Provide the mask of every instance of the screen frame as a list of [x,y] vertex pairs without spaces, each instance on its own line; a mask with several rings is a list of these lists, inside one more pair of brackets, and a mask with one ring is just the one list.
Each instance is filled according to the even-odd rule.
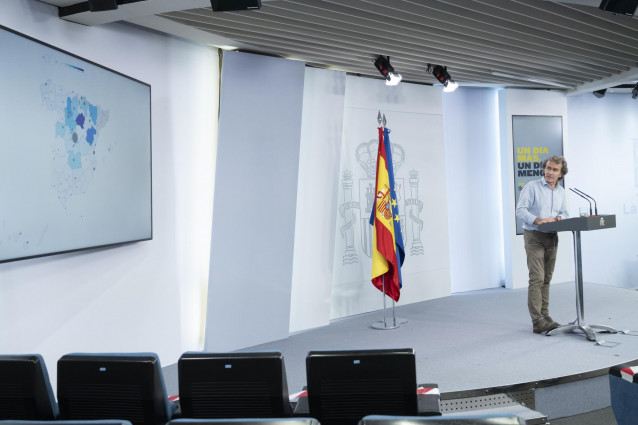
[[138,242],[153,240],[154,233],[153,218],[153,152],[152,115],[152,87],[150,84],[113,69],[63,49],[0,24],[0,32],[5,31],[12,34],[70,57],[101,69],[110,73],[127,79],[133,82],[140,84],[148,89],[149,135],[148,145],[149,153],[149,198],[150,208],[149,212],[150,228],[150,233],[148,237],[130,239],[109,243],[85,246],[69,249],[64,249],[30,255],[20,256],[8,258],[0,258],[0,264],[18,261],[64,254],[74,253],[91,250],[117,247]]

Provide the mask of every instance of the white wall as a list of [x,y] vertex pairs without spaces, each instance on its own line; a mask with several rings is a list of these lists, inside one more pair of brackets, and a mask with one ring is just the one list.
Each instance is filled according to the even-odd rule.
[[443,112],[447,170],[449,228],[451,284],[453,293],[501,286],[504,281],[503,237],[503,214],[501,190],[500,147],[498,121],[498,93],[496,89],[480,88],[459,88],[454,93],[443,93]]
[[[616,214],[616,229],[581,233],[583,273],[583,281],[622,287],[638,287],[638,101],[631,98],[630,94],[608,94],[603,98],[599,99],[588,93],[566,99],[569,117],[570,151],[568,159],[570,168],[569,175],[570,185],[583,191],[596,199],[599,214]],[[589,203],[573,195],[571,199],[571,213],[577,213],[579,205],[589,208]]]
[[[507,288],[517,288],[528,287],[528,272],[522,235],[516,235],[515,216],[513,151],[512,128],[512,115],[532,115],[561,116],[563,120],[563,153],[569,164],[570,154],[569,135],[567,131],[567,99],[565,94],[551,91],[508,89],[499,91],[499,117],[501,148],[501,161],[504,233],[505,281]],[[559,247],[556,265],[552,281],[554,283],[574,281],[573,245],[571,233],[567,232],[559,235]],[[568,196],[568,209],[570,204],[570,200]],[[566,187],[569,181],[566,177]]]
[[88,27],[59,20],[56,8],[33,0],[3,0],[0,4],[0,24],[148,83],[152,85],[153,187],[154,240],[117,247],[0,264],[0,346],[3,353],[37,352],[43,354],[55,386],[55,364],[61,355],[76,351],[156,351],[164,365],[174,363],[183,351],[202,348],[203,313],[202,294],[207,286],[218,92],[218,62],[216,50],[121,24]]

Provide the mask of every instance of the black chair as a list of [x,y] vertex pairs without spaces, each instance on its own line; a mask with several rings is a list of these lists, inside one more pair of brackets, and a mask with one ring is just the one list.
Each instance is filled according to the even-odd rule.
[[526,423],[524,419],[512,414],[491,414],[469,413],[467,414],[460,414],[446,415],[435,417],[413,417],[385,416],[373,415],[364,417],[359,423],[359,425],[523,425]]
[[415,357],[412,349],[384,349],[380,350],[336,351],[311,351],[306,358],[307,384],[309,409],[310,416],[316,418],[324,425],[355,425],[365,416],[374,414],[416,416],[418,413]]
[[628,364],[619,364],[609,369],[610,403],[613,412],[618,425],[630,425],[638,423],[638,366],[631,366]]
[[188,352],[183,354],[178,361],[178,374],[181,415],[185,418],[211,419],[220,418],[277,418],[290,417],[292,413],[289,397],[283,355],[279,352],[215,353]]
[[67,354],[58,360],[58,389],[57,394],[61,420],[89,420],[120,419],[129,421],[134,425],[163,425],[170,419],[177,406],[168,400],[158,356],[152,353],[107,354]]
[[55,420],[58,415],[58,408],[49,379],[45,362],[40,354],[28,354],[26,355],[0,355],[0,420]]

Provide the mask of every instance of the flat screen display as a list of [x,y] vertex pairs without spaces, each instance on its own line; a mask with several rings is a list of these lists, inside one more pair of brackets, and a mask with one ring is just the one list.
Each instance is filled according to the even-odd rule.
[[0,263],[91,248],[152,239],[151,136],[151,86],[147,84],[1,26],[0,27]]

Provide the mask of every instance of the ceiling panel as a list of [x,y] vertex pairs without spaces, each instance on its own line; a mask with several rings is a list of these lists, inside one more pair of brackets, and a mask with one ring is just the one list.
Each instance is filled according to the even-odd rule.
[[[437,81],[427,72],[428,64],[443,64],[460,86],[518,87],[563,90],[569,93],[577,93],[621,85],[635,84],[638,80],[638,21],[636,17],[615,15],[598,9],[595,0],[575,0],[567,2],[526,0],[263,0],[261,10],[213,13],[207,0],[148,0],[120,6],[116,12],[80,13],[63,18],[76,22],[92,25],[116,21],[126,21],[201,41],[210,38],[210,45],[236,46],[242,50],[305,61],[308,65],[343,70],[353,74],[381,78],[372,63],[377,55],[390,56],[391,63],[404,80],[417,83],[433,84]],[[45,0],[52,5],[68,7],[68,0]]]

